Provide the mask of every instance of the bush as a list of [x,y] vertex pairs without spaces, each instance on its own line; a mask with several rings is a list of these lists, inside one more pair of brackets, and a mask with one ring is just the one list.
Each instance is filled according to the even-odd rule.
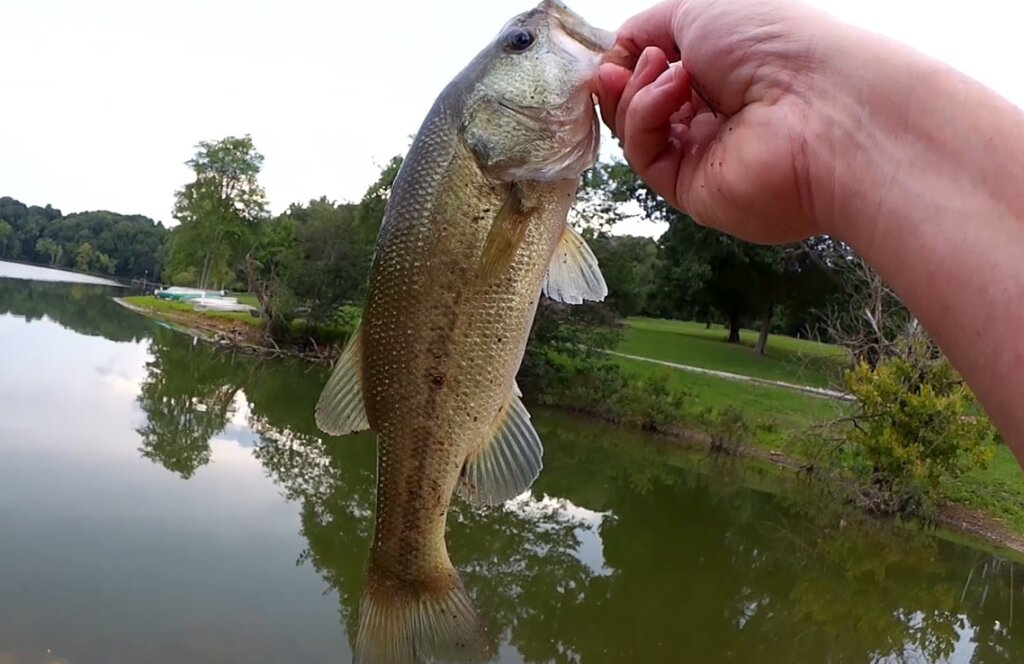
[[987,464],[993,453],[994,428],[981,411],[972,394],[944,357],[936,355],[928,344],[911,344],[901,354],[885,358],[873,369],[865,361],[846,373],[846,388],[858,400],[855,410],[842,434],[842,440],[852,458],[859,480],[858,497],[866,507],[879,512],[927,512],[939,496],[942,482]]
[[697,421],[703,430],[709,435],[711,452],[715,453],[736,454],[742,446],[751,437],[751,427],[739,409],[731,404],[721,409],[706,408],[699,414]]
[[643,378],[626,375],[603,351],[612,347],[618,342],[620,330],[617,318],[610,308],[594,304],[570,307],[545,301],[539,308],[518,380],[528,397],[540,403],[596,415],[610,421],[650,430],[665,431],[681,422],[687,393],[671,385],[667,375],[658,374]]

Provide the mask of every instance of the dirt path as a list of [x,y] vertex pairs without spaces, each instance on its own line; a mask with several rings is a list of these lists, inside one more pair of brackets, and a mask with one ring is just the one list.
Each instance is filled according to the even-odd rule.
[[612,351],[603,351],[610,355],[664,366],[678,370],[709,375],[739,382],[744,382],[793,390],[825,398],[851,401],[855,398],[847,393],[809,386],[753,377],[744,375],[657,360],[640,356],[631,355]]

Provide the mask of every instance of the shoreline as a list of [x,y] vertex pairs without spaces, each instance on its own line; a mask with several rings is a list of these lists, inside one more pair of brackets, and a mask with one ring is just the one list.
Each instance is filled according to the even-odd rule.
[[[291,346],[272,347],[263,344],[263,336],[259,327],[226,319],[208,316],[196,312],[155,310],[135,305],[115,296],[114,301],[127,309],[208,343],[224,348],[266,357],[289,357],[331,366],[339,351],[336,345],[328,344],[313,353]],[[981,542],[1024,557],[1024,535],[1015,534],[995,518],[979,510],[957,503],[947,502],[940,505],[934,520],[936,527],[971,537]],[[748,444],[740,444],[732,454],[737,457],[768,463],[779,472],[796,476],[803,472],[806,464],[796,459],[775,451],[767,451]],[[698,449],[711,449],[711,440],[707,433],[684,427],[677,427],[668,431],[651,431],[647,432],[674,443]],[[542,407],[587,417],[617,425],[598,413],[565,407],[545,405]]]

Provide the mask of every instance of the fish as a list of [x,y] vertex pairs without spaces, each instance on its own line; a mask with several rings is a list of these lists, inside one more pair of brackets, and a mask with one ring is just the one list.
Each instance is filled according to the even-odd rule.
[[585,172],[596,163],[600,139],[595,97],[596,74],[602,55],[612,47],[614,34],[594,27],[558,0],[547,0],[509,20],[491,42],[441,91],[416,133],[390,189],[368,279],[363,314],[324,387],[314,413],[319,429],[338,437],[369,429],[377,435],[376,517],[360,601],[353,660],[365,664],[428,661],[486,661],[493,652],[479,615],[450,559],[445,542],[447,515],[456,493],[473,506],[496,506],[527,491],[542,471],[543,448],[515,380],[541,296],[569,304],[603,300],[609,291],[592,250],[567,220]]

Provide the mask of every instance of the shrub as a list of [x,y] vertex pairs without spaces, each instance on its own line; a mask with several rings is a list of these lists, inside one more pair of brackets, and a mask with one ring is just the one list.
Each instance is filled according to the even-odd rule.
[[927,512],[938,497],[943,480],[957,477],[970,470],[987,465],[991,457],[994,428],[981,411],[972,394],[945,358],[934,354],[933,347],[911,341],[902,353],[882,359],[873,369],[864,361],[846,373],[846,389],[857,398],[857,406],[841,436],[859,479],[858,496],[865,506],[880,512]]

